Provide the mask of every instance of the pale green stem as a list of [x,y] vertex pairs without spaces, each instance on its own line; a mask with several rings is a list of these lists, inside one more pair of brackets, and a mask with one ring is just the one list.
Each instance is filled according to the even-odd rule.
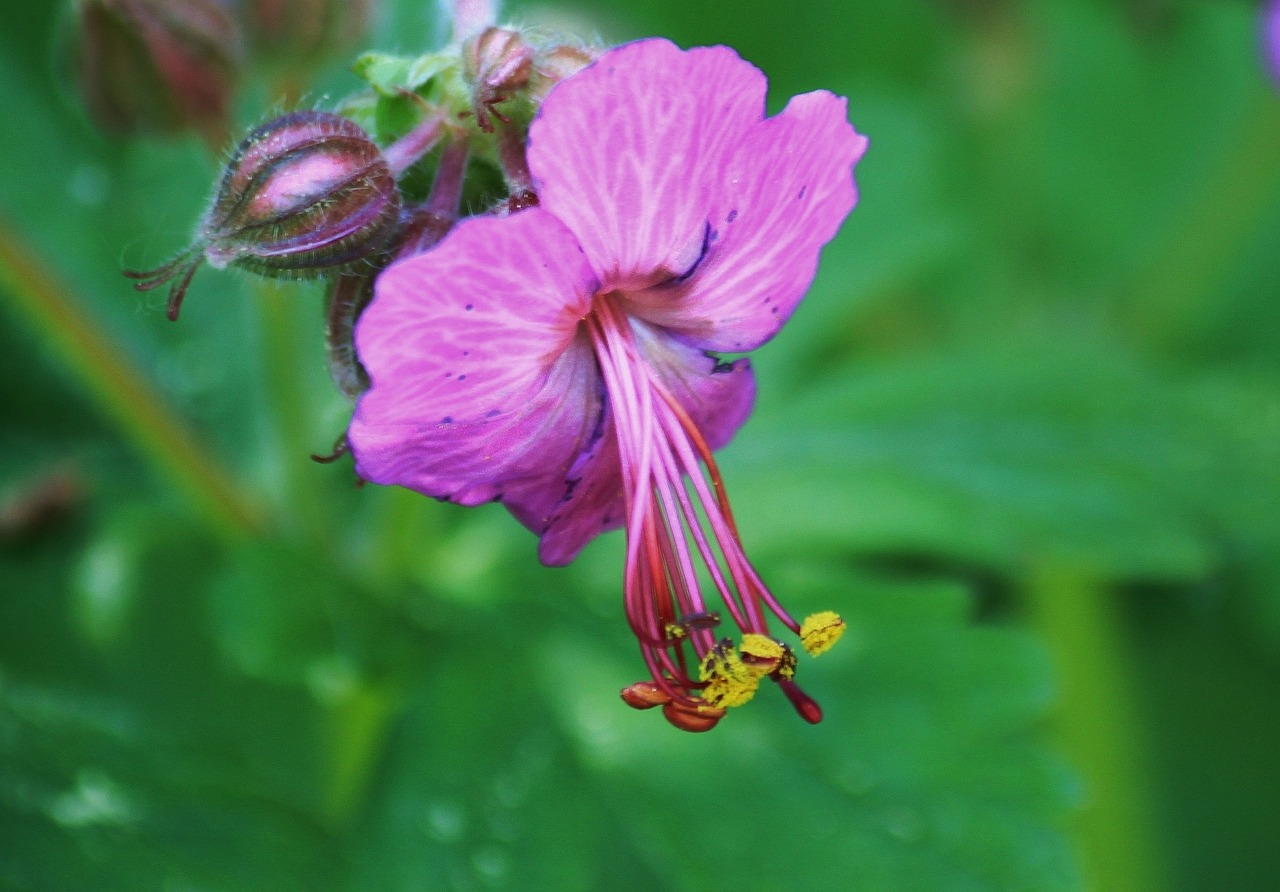
[[168,408],[156,390],[113,342],[105,328],[94,324],[87,311],[0,219],[0,289],[10,297],[10,305],[32,325],[103,411],[175,487],[187,497],[212,527],[225,534],[255,533],[263,528],[263,518],[257,505],[251,504],[180,419]]
[[300,317],[315,313],[314,296],[291,284],[262,278],[256,284],[254,296],[261,326],[263,384],[269,408],[269,426],[273,442],[274,462],[279,472],[277,496],[282,512],[292,523],[294,531],[323,541],[328,528],[327,515],[320,490],[331,471],[311,461],[311,454],[328,452],[337,431],[327,437],[317,434],[315,420],[317,413],[308,389],[308,369],[319,368],[323,360],[323,343],[318,340],[312,345],[302,343]]
[[1037,626],[1048,645],[1055,665],[1060,694],[1054,719],[1059,743],[1083,782],[1084,799],[1074,827],[1083,857],[1087,888],[1117,892],[1159,892],[1168,888],[1154,822],[1154,813],[1146,753],[1149,737],[1137,712],[1132,673],[1118,621],[1116,598],[1089,575],[1067,567],[1045,566],[1028,581],[1027,592]]

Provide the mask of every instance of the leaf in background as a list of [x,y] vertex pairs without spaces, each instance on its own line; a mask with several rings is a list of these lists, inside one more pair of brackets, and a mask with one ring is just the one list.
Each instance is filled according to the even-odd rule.
[[785,409],[763,417],[724,463],[741,499],[753,521],[743,531],[771,550],[782,550],[791,536],[844,554],[919,556],[1012,574],[1032,559],[1051,557],[1091,568],[1103,578],[1193,583],[1205,579],[1225,558],[1224,530],[1241,491],[1238,465],[1205,455],[1206,440],[1225,444],[1227,431],[1204,430],[1201,416],[1173,386],[1083,339],[1067,345],[1029,339],[1021,346],[960,349],[930,358],[853,367]]

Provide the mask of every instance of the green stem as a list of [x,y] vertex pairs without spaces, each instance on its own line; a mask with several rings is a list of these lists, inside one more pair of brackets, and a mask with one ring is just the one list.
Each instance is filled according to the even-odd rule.
[[326,516],[320,489],[325,477],[320,466],[309,458],[314,453],[328,453],[334,436],[318,437],[315,430],[317,411],[308,388],[308,370],[321,368],[323,343],[318,337],[312,346],[304,342],[308,330],[299,317],[315,311],[312,295],[301,293],[293,284],[262,279],[255,290],[255,302],[261,322],[263,383],[268,400],[280,486],[277,496],[286,515],[297,522],[298,532],[325,542]]
[[16,311],[25,317],[76,376],[102,410],[179,491],[185,495],[213,528],[227,535],[254,533],[264,526],[258,507],[250,503],[136,368],[62,283],[58,282],[0,218],[0,284]]
[[1135,707],[1136,700],[1113,596],[1088,574],[1057,566],[1043,568],[1029,580],[1027,595],[1054,661],[1061,692],[1054,722],[1063,751],[1083,779],[1084,799],[1076,827],[1084,860],[1088,887],[1116,892],[1157,892],[1167,888],[1153,822],[1154,810],[1144,756],[1145,735]]

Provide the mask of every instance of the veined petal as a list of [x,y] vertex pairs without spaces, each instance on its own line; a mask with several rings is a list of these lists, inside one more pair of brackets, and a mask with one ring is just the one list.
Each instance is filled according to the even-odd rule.
[[865,151],[866,141],[847,122],[846,100],[823,90],[794,97],[782,113],[759,124],[741,142],[724,169],[718,190],[709,204],[710,231],[708,252],[689,280],[674,286],[658,287],[631,295],[639,316],[673,330],[691,344],[707,350],[731,352],[752,350],[771,338],[787,320],[811,284],[821,249],[835,234],[857,200],[851,169]]
[[599,372],[579,322],[589,309],[596,282],[573,236],[550,214],[533,208],[505,219],[477,218],[461,223],[438,248],[390,267],[378,278],[375,297],[358,322],[355,345],[372,384],[359,400],[348,435],[359,475],[375,483],[404,485],[431,496],[471,505],[506,497],[507,488],[519,485],[521,492],[543,490],[548,501],[563,497],[570,468],[597,437],[603,407]]
[[763,119],[766,82],[762,73],[726,46],[682,50],[664,39],[647,39],[614,49],[552,90],[529,129],[528,161],[543,207],[558,216],[578,238],[605,290],[641,288],[682,276],[697,264],[704,251],[708,216],[727,162],[740,143]]

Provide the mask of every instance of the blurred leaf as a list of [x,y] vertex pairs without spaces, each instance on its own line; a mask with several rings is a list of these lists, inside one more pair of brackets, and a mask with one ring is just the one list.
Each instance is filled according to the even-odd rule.
[[43,686],[34,687],[0,682],[0,834],[7,841],[0,849],[0,883],[14,889],[92,889],[195,888],[214,890],[307,890],[317,888],[332,868],[332,851],[320,826],[286,802],[271,798],[251,765],[211,748],[195,745],[160,730],[134,712],[109,702]]
[[1230,559],[1233,542],[1252,536],[1258,512],[1241,510],[1247,500],[1280,495],[1280,480],[1263,470],[1274,449],[1250,450],[1223,415],[1208,417],[1189,393],[1083,338],[1065,346],[1034,339],[1020,347],[972,348],[930,358],[858,366],[755,422],[758,427],[725,460],[741,502],[761,504],[744,532],[770,550],[783,549],[792,537],[852,554],[922,556],[1011,574],[1035,557],[1053,557],[1091,568],[1105,578],[1192,583],[1206,579]]

